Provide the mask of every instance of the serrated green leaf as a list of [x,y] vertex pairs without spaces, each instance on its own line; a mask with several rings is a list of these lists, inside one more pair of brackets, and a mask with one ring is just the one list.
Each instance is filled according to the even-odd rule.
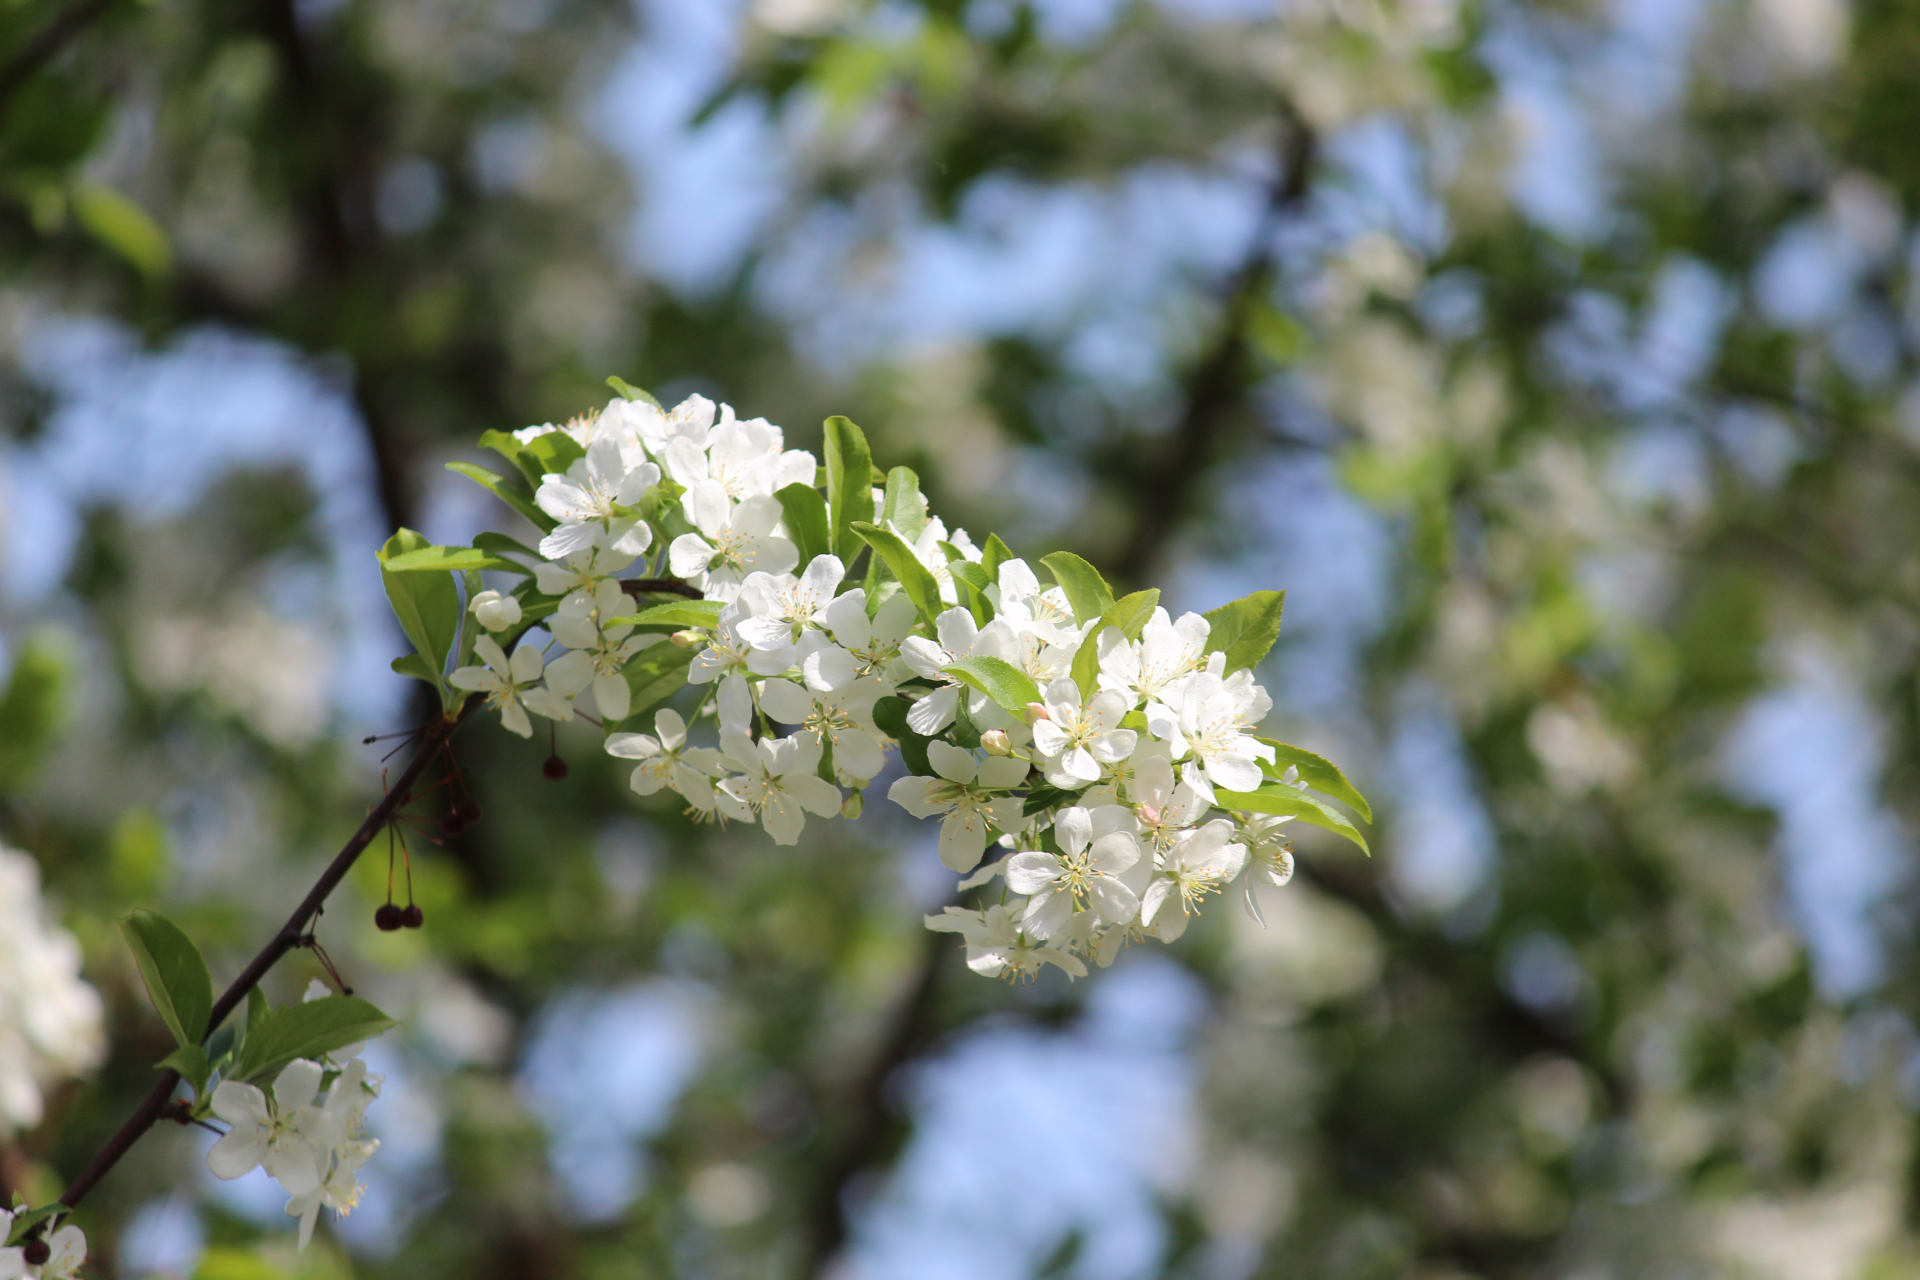
[[824,431],[826,498],[831,517],[831,548],[851,573],[855,558],[863,545],[853,529],[856,523],[871,523],[876,515],[872,500],[872,467],[868,443],[860,429],[845,417],[837,415],[826,420]]
[[365,999],[348,996],[330,996],[273,1010],[248,1034],[230,1078],[246,1081],[271,1074],[297,1058],[316,1059],[322,1054],[378,1035],[397,1024]]
[[911,543],[919,538],[927,523],[927,503],[920,490],[918,477],[910,468],[896,467],[886,474],[881,523],[890,525]]
[[818,490],[808,485],[796,483],[784,487],[775,494],[783,509],[783,522],[788,536],[795,544],[800,553],[796,573],[803,573],[807,565],[819,555],[831,553],[832,534],[827,503]]
[[1129,641],[1137,638],[1157,606],[1160,594],[1158,589],[1151,588],[1128,595],[1113,603],[1102,616],[1100,622],[1088,632],[1077,650],[1070,671],[1083,699],[1090,699],[1097,690],[1099,637],[1110,627],[1118,627]]
[[194,1087],[196,1099],[203,1098],[207,1095],[207,1083],[211,1070],[207,1052],[199,1044],[179,1047],[156,1064],[156,1069],[172,1069]]
[[558,523],[535,504],[527,488],[476,465],[463,462],[446,463],[446,469],[474,480],[531,522],[544,533],[552,531]]
[[1256,792],[1216,791],[1216,802],[1220,808],[1295,817],[1340,835],[1356,844],[1370,856],[1370,849],[1366,840],[1345,816],[1325,803],[1290,785],[1269,781]]
[[912,773],[918,776],[934,776],[936,772],[931,766],[927,754],[927,746],[934,739],[911,730],[906,717],[911,704],[903,697],[890,695],[875,701],[872,717],[877,727],[900,743],[902,761]]
[[1204,614],[1211,628],[1206,653],[1223,652],[1226,656],[1226,674],[1255,667],[1270,651],[1280,631],[1285,597],[1285,591],[1259,591]]
[[877,557],[883,560],[915,605],[924,620],[931,626],[945,606],[940,597],[937,582],[909,547],[898,535],[865,522],[854,522],[854,533],[872,547]]
[[531,577],[533,571],[528,567],[476,547],[455,547],[427,546],[394,556],[385,561],[386,570],[396,573],[438,571],[499,570]]
[[1074,612],[1077,623],[1083,623],[1101,616],[1115,602],[1110,587],[1093,566],[1080,557],[1068,552],[1056,552],[1045,557],[1041,561],[1064,591]]
[[141,908],[121,918],[120,925],[133,954],[153,1004],[179,1046],[197,1046],[205,1036],[213,999],[208,969],[198,949],[177,926],[160,914]]
[[488,449],[499,455],[513,467],[529,490],[538,486],[541,478],[538,461],[525,454],[525,447],[521,441],[510,433],[496,430],[490,430],[482,434],[477,442],[480,447]]
[[1271,777],[1279,778],[1291,766],[1297,769],[1299,778],[1313,788],[1338,799],[1354,808],[1367,823],[1374,821],[1370,804],[1337,766],[1320,755],[1299,747],[1268,738],[1257,738],[1275,750],[1276,761],[1262,764],[1263,770]]
[[1041,694],[1034,682],[1024,671],[1001,659],[989,656],[962,658],[944,669],[944,673],[981,692],[1002,708],[1016,714],[1024,712],[1029,703],[1041,701]]
[[405,554],[431,547],[424,537],[413,530],[401,529],[384,545],[379,554],[383,582],[393,611],[433,678],[432,682],[446,694],[442,676],[458,635],[463,615],[452,573],[395,572],[387,568],[388,562]]
[[657,409],[663,409],[659,401],[649,392],[633,386],[617,376],[611,376],[606,379],[607,385],[626,400],[643,402],[651,405]]
[[721,601],[689,600],[657,605],[628,616],[604,620],[603,627],[623,625],[710,629],[717,626],[719,615],[725,607]]

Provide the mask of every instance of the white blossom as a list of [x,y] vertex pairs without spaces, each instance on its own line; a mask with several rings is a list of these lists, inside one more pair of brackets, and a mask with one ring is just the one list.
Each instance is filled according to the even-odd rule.
[[889,789],[888,798],[917,817],[944,816],[938,850],[943,864],[957,873],[973,870],[987,846],[989,829],[1012,830],[1021,823],[1022,801],[998,794],[1025,781],[1029,766],[1024,760],[993,755],[980,762],[971,753],[937,740],[928,744],[928,759],[939,777],[910,776],[896,780]]
[[263,1166],[289,1194],[298,1195],[314,1190],[323,1178],[322,1150],[315,1147],[315,1130],[323,1120],[319,1109],[313,1105],[324,1075],[321,1064],[298,1058],[284,1068],[274,1082],[272,1099],[252,1084],[224,1080],[212,1091],[211,1111],[232,1127],[208,1152],[207,1166],[218,1177],[230,1181]]
[[28,855],[0,845],[0,1135],[33,1127],[43,1118],[45,1091],[58,1082],[90,1070],[103,1059],[102,1003],[95,989],[80,978],[82,954],[76,937],[50,919],[40,892],[39,865]]
[[821,756],[820,742],[801,736],[755,742],[738,730],[723,730],[720,749],[728,762],[742,773],[722,780],[717,787],[721,811],[738,820],[751,821],[758,818],[777,844],[793,845],[804,827],[806,811],[824,817],[837,817],[843,800],[837,787],[814,775]]
[[469,607],[482,627],[489,631],[497,632],[516,625],[522,620],[522,611],[519,601],[512,597],[504,596],[498,591],[488,590],[476,594],[471,601]]
[[[1008,660],[1016,650],[1013,634],[1005,624],[997,620],[979,628],[970,612],[962,607],[943,611],[935,620],[938,643],[919,636],[908,636],[901,644],[901,659],[916,675],[938,682],[940,686],[916,702],[908,713],[908,724],[914,731],[931,737],[955,722],[962,691],[970,693],[969,715],[984,713],[990,719],[1005,719],[984,695],[969,690],[944,672],[962,658],[990,656]],[[994,722],[979,727],[1005,727]]]
[[1086,976],[1085,964],[1065,950],[1049,946],[1022,931],[1009,908],[1003,904],[995,904],[979,912],[949,906],[939,915],[925,917],[925,926],[932,931],[960,933],[966,944],[968,968],[988,977],[1031,978],[1037,975],[1043,963],[1052,963],[1075,978]]
[[1141,921],[1164,941],[1171,942],[1182,936],[1192,916],[1198,913],[1203,898],[1234,879],[1245,865],[1247,854],[1245,845],[1233,841],[1234,823],[1222,817],[1181,835],[1172,848],[1163,855],[1158,872],[1141,896]]
[[487,705],[499,708],[504,727],[523,738],[532,736],[528,709],[557,720],[571,719],[571,706],[553,691],[538,686],[546,666],[537,646],[523,640],[510,659],[491,636],[478,636],[474,649],[487,665],[457,668],[448,679],[456,688],[485,693]]
[[1166,609],[1156,607],[1137,640],[1129,642],[1117,627],[1104,630],[1096,643],[1099,656],[1099,688],[1124,695],[1130,704],[1162,702],[1181,680],[1201,668],[1207,657],[1205,649],[1211,626],[1203,616],[1190,612],[1173,621]]
[[634,506],[660,478],[659,468],[649,461],[630,463],[618,440],[602,436],[589,445],[585,457],[575,460],[564,475],[548,473],[534,497],[541,510],[561,523],[538,544],[541,555],[553,560],[600,544],[632,558],[646,551],[652,539],[651,525],[638,517],[621,515],[615,508]]
[[1129,923],[1141,909],[1138,893],[1118,877],[1141,859],[1141,850],[1133,831],[1133,816],[1123,807],[1110,805],[1094,811],[1073,805],[1058,812],[1053,828],[1060,853],[1026,849],[1013,855],[1005,872],[1009,889],[1031,896],[1021,924],[1037,938],[1048,939],[1062,931],[1076,910],[1089,911],[1102,926]]
[[631,788],[641,796],[651,795],[669,786],[683,795],[697,792],[710,800],[715,753],[709,749],[686,746],[687,730],[683,718],[671,708],[662,708],[655,716],[656,735],[629,732],[613,733],[606,741],[605,750],[614,757],[639,760],[630,777]]
[[852,673],[854,677],[876,676],[894,683],[911,673],[901,660],[901,648],[918,617],[914,605],[904,592],[896,593],[885,600],[872,617],[868,616],[866,591],[862,588],[854,588],[834,598],[822,612],[823,622],[838,645],[848,652],[854,663]]
[[691,487],[682,500],[684,513],[698,532],[680,535],[669,547],[669,565],[674,574],[702,590],[707,598],[732,602],[746,576],[758,569],[771,573],[788,573],[798,562],[798,550],[790,540],[776,533],[784,513],[778,501],[769,496],[753,496],[735,505],[716,481],[702,481]]
[[741,635],[756,649],[775,650],[799,640],[804,629],[823,622],[823,615],[846,571],[840,559],[829,554],[816,557],[798,578],[786,573],[754,572],[743,580],[736,602],[746,615],[736,625]]
[[1047,716],[1032,723],[1033,745],[1043,758],[1047,780],[1056,787],[1075,790],[1100,781],[1103,765],[1114,765],[1130,756],[1136,745],[1137,732],[1119,727],[1130,706],[1120,694],[1104,690],[1083,704],[1078,685],[1070,678],[1059,678],[1046,687],[1043,695]]
[[872,705],[889,691],[885,683],[869,676],[837,690],[819,690],[787,680],[768,680],[761,689],[760,707],[777,722],[797,726],[801,734],[831,744],[834,769],[843,781],[862,786],[882,770],[885,761],[880,732],[872,721]]
[[1259,763],[1274,759],[1274,749],[1245,733],[1244,710],[1253,704],[1240,686],[1232,689],[1213,671],[1201,671],[1188,676],[1183,684],[1171,692],[1168,704],[1150,706],[1147,713],[1150,733],[1169,742],[1173,758],[1189,761],[1182,776],[1212,804],[1215,787],[1238,792],[1258,789],[1263,776]]

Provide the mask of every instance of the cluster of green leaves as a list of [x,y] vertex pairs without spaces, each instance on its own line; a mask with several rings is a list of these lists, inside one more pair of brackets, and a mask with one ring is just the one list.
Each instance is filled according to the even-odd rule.
[[318,1059],[331,1052],[380,1035],[397,1024],[368,1001],[351,995],[332,995],[274,1008],[256,985],[248,989],[245,1016],[210,1026],[214,1003],[210,973],[200,950],[179,927],[158,913],[142,909],[122,917],[121,927],[154,1007],[178,1046],[155,1066],[175,1071],[195,1089],[194,1115],[207,1115],[213,1088],[218,1081],[249,1082],[272,1075],[296,1059]]

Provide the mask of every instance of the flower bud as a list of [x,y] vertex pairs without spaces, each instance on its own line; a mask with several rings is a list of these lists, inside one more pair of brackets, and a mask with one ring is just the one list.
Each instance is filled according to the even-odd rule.
[[707,638],[703,632],[689,629],[672,633],[670,637],[672,643],[681,648],[690,648],[705,645]]
[[852,790],[843,801],[841,808],[841,817],[851,820],[859,818],[864,809],[863,792],[859,790]]
[[519,601],[493,590],[486,590],[473,597],[470,608],[483,627],[490,631],[500,631],[518,624],[523,616]]
[[1000,756],[1011,756],[1013,748],[1008,735],[1004,730],[994,729],[982,733],[980,737],[980,746],[991,755]]
[[1159,810],[1154,806],[1146,804],[1141,804],[1136,807],[1136,813],[1140,821],[1150,826],[1158,824],[1160,816]]
[[1041,720],[1050,720],[1050,715],[1045,705],[1040,702],[1029,702],[1025,709],[1024,716],[1026,723],[1030,726]]

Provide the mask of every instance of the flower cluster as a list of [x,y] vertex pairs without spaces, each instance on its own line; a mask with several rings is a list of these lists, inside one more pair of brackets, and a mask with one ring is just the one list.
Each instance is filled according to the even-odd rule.
[[81,950],[72,934],[46,919],[37,865],[29,856],[0,846],[0,1134],[30,1128],[40,1121],[44,1107],[43,1092],[54,1083],[89,1070],[100,1062],[104,1049],[101,1000],[93,987],[80,978]]
[[[45,1234],[45,1238],[0,1248],[0,1280],[73,1280],[87,1255],[87,1244],[84,1232],[77,1226],[67,1223],[47,1233],[43,1224],[33,1228]],[[11,1238],[21,1214],[0,1209],[0,1242]],[[18,1223],[24,1231],[31,1218]]]
[[[510,591],[482,590],[478,572],[467,573],[465,645],[446,683],[485,696],[511,731],[529,736],[533,717],[597,720],[609,754],[634,761],[630,784],[641,795],[675,791],[696,819],[761,824],[778,844],[794,845],[811,817],[858,816],[865,791],[896,753],[908,772],[886,794],[915,816],[940,819],[940,859],[993,902],[929,917],[928,928],[961,934],[977,973],[1031,978],[1047,962],[1080,976],[1088,958],[1104,965],[1130,939],[1176,940],[1210,894],[1241,881],[1255,915],[1252,883],[1285,884],[1293,864],[1280,825],[1297,816],[1361,840],[1340,812],[1304,792],[1309,783],[1363,807],[1338,770],[1316,755],[1256,735],[1272,704],[1252,673],[1278,633],[1281,593],[1261,592],[1206,614],[1170,615],[1152,590],[1117,599],[1090,564],[1064,552],[1043,559],[1052,584],[993,537],[984,546],[930,514],[911,470],[875,471],[857,427],[829,419],[825,462],[785,445],[781,429],[695,395],[671,410],[629,393],[594,415],[482,439],[513,463],[526,482],[466,469],[542,529],[537,550],[490,533],[470,548],[388,547],[387,583],[419,608],[428,595],[407,585],[418,571],[506,570],[523,580]],[[444,654],[424,650],[411,672],[429,679]],[[710,721],[711,745],[693,745],[689,728]],[[678,708],[658,705],[691,686]]]
[[344,1218],[357,1204],[364,1189],[357,1174],[380,1144],[364,1134],[364,1118],[384,1079],[369,1073],[359,1054],[363,1045],[352,1045],[322,1060],[294,1059],[273,1080],[271,1095],[251,1084],[226,1079],[211,1092],[211,1111],[230,1128],[207,1153],[208,1168],[221,1179],[235,1179],[263,1166],[290,1196],[286,1212],[300,1221],[299,1245],[306,1248],[322,1207]]

